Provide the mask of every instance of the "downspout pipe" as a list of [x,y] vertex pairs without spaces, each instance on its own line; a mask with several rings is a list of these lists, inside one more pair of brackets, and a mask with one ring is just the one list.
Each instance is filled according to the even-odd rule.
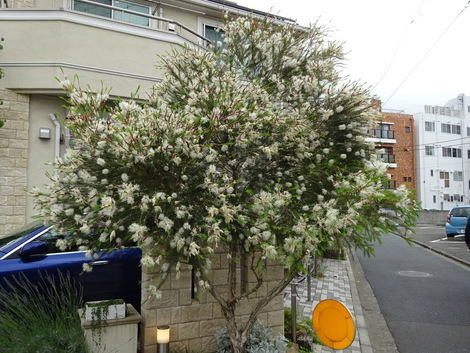
[[61,135],[60,137],[61,130],[60,123],[59,123],[55,114],[49,114],[49,117],[55,126],[55,135],[54,154],[54,160],[55,160],[60,157],[60,141]]

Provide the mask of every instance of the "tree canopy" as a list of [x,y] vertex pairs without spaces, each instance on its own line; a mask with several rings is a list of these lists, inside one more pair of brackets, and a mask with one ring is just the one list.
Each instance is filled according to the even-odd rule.
[[[261,271],[266,260],[277,261],[286,265],[286,277],[276,290],[280,292],[302,267],[309,254],[324,250],[327,246],[356,247],[370,255],[382,232],[398,232],[397,219],[404,232],[409,232],[416,216],[415,204],[405,188],[387,189],[389,178],[385,175],[386,165],[379,159],[374,145],[367,141],[367,130],[375,125],[379,114],[363,85],[341,78],[340,69],[344,59],[342,45],[331,40],[323,27],[300,28],[290,25],[280,25],[270,18],[261,20],[249,17],[229,20],[223,26],[225,45],[217,45],[211,50],[183,47],[160,59],[165,76],[146,97],[120,101],[113,105],[107,105],[109,90],[94,93],[66,79],[62,83],[67,93],[70,116],[66,123],[76,139],[75,146],[53,164],[55,169],[46,191],[34,190],[37,206],[44,221],[74,234],[69,241],[93,252],[99,249],[119,247],[132,239],[144,248],[143,265],[159,271],[178,270],[181,263],[191,264],[198,278],[200,286],[209,290],[229,316],[238,299],[249,292],[224,296],[212,286],[207,274],[211,266],[211,255],[216,248],[224,248],[234,265],[245,254],[261,253],[258,265],[251,270]],[[251,326],[241,327],[234,322],[228,333],[242,341]],[[395,218],[382,212],[384,208],[392,210]]]

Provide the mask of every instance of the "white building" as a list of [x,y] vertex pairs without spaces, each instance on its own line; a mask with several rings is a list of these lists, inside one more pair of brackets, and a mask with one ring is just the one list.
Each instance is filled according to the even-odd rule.
[[444,106],[424,106],[424,112],[415,113],[415,148],[417,187],[417,198],[424,209],[430,209],[447,210],[456,205],[470,204],[470,171],[469,167],[470,149],[470,97],[462,94],[451,100]]

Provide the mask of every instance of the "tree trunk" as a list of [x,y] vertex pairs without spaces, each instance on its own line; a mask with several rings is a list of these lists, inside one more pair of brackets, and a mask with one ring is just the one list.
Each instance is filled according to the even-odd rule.
[[245,329],[241,332],[238,330],[235,322],[235,318],[234,317],[231,323],[227,322],[227,332],[229,336],[232,343],[233,353],[246,353],[247,351],[246,344],[248,337],[247,330]]

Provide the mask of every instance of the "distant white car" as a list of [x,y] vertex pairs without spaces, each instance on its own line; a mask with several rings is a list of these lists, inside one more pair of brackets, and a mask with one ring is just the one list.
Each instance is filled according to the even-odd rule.
[[457,206],[452,208],[449,212],[447,216],[447,220],[445,228],[447,237],[453,237],[456,235],[465,233],[465,229],[468,221],[468,217],[470,216],[470,205],[465,205],[461,206]]

